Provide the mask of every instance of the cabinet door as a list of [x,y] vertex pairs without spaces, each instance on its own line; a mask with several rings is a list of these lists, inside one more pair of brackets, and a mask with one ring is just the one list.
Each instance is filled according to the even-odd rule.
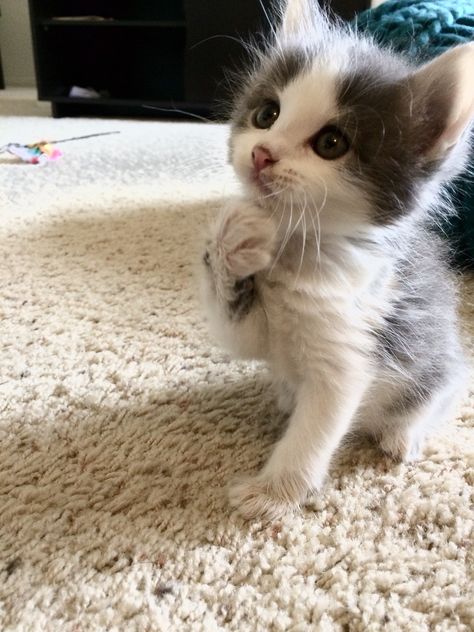
[[[233,38],[247,38],[249,33],[268,32],[269,28],[267,16],[271,15],[272,0],[184,0],[184,8],[187,27],[187,39],[185,57],[185,100],[194,103],[210,103],[225,100],[228,93],[226,89],[225,69],[233,69],[241,67],[245,63],[246,55],[244,47]],[[327,2],[320,0],[321,4],[328,4],[336,14],[345,19],[352,19],[355,13],[368,7],[371,0],[331,0]]]
[[245,49],[232,38],[247,37],[249,33],[258,31],[263,25],[262,10],[258,0],[185,0],[185,18],[187,26],[187,37],[185,57],[185,95],[186,101],[197,103],[211,103],[226,97],[224,69],[240,67],[245,58]]

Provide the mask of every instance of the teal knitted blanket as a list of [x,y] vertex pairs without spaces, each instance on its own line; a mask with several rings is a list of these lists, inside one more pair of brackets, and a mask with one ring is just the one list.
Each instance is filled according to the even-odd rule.
[[[382,45],[388,46],[421,62],[432,58],[453,46],[474,40],[474,0],[437,0],[433,3],[414,0],[388,0],[375,9],[368,10],[358,15],[354,22],[358,30],[371,33]],[[455,182],[453,201],[458,213],[443,229],[452,241],[457,260],[462,264],[474,267],[474,177],[466,173]],[[474,149],[471,153],[470,169],[474,172]]]

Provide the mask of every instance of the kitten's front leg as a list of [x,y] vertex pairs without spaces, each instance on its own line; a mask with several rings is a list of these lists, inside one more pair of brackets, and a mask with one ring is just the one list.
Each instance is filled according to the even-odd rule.
[[204,285],[204,304],[213,334],[223,345],[239,357],[262,358],[266,356],[267,344],[266,317],[258,294],[255,275],[268,267],[272,259],[276,235],[275,227],[271,219],[265,211],[247,202],[241,200],[232,202],[220,213],[213,227],[204,257],[205,270]]
[[278,443],[268,462],[257,476],[241,480],[230,488],[230,503],[247,519],[261,518],[267,520],[277,519],[289,510],[300,506],[310,491],[320,488],[328,469],[331,458],[350,425],[371,378],[369,368],[365,360],[356,357],[352,367],[341,364],[339,370],[335,370],[338,362],[333,362],[324,370],[308,376],[297,391],[296,406],[290,418],[286,433]]

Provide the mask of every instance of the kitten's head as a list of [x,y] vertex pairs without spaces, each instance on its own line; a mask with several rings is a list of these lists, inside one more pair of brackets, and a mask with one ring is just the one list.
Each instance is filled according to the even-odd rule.
[[320,215],[326,227],[336,230],[350,230],[356,225],[391,223],[419,206],[425,196],[435,197],[441,184],[456,175],[464,165],[469,131],[474,112],[474,44],[464,45],[451,50],[420,68],[415,68],[389,51],[382,51],[369,39],[356,36],[348,27],[333,25],[318,11],[315,0],[288,0],[281,12],[281,20],[268,47],[256,56],[255,65],[235,103],[229,154],[235,169],[253,197],[272,207],[325,209]]

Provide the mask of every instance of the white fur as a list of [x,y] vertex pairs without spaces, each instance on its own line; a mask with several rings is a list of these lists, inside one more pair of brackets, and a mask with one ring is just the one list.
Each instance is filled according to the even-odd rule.
[[[247,518],[263,514],[273,518],[286,507],[303,502],[309,490],[319,488],[325,476],[333,453],[342,438],[346,434],[374,376],[369,357],[374,344],[370,331],[380,320],[384,312],[383,287],[375,302],[369,286],[376,280],[389,287],[391,276],[383,258],[369,257],[356,247],[342,241],[339,237],[323,242],[317,252],[315,233],[306,236],[309,242],[304,265],[296,278],[291,266],[291,250],[300,247],[302,236],[300,232],[294,234],[284,254],[271,271],[258,272],[256,279],[260,301],[246,318],[233,323],[223,312],[223,296],[235,271],[222,263],[226,256],[221,250],[227,236],[221,231],[231,230],[235,234],[239,229],[242,242],[247,239],[245,222],[240,221],[236,206],[232,206],[221,214],[216,232],[221,235],[216,248],[211,248],[213,269],[221,271],[211,278],[218,279],[213,286],[208,277],[206,301],[212,329],[222,344],[239,356],[266,360],[271,365],[275,380],[285,384],[287,401],[289,392],[294,394],[296,405],[291,417],[288,429],[261,474],[254,480],[239,483],[231,493],[231,501]],[[260,229],[266,234],[271,216],[262,214],[262,209],[255,207],[255,213],[261,222]],[[254,273],[257,262],[249,262],[248,274]],[[258,227],[254,224],[252,235]],[[221,259],[215,260],[219,251]]]

